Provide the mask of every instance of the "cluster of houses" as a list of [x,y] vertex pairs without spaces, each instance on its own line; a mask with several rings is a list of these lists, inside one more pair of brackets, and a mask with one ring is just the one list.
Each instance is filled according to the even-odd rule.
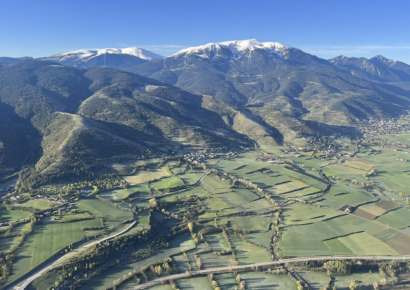
[[54,202],[60,202],[64,203],[68,202],[68,200],[63,198],[60,198],[56,196],[46,196],[38,194],[34,197],[37,199],[41,199],[48,200]]
[[16,195],[18,196],[13,196],[10,198],[11,200],[20,201],[24,199],[24,196]]
[[404,121],[400,123],[396,122],[396,120],[394,119],[368,119],[370,120],[363,121],[361,122],[360,127],[360,128],[362,132],[378,134],[393,134],[400,133],[406,131],[410,131],[410,124],[408,121]]
[[219,157],[224,155],[226,154],[222,153],[208,152],[206,149],[201,152],[193,152],[187,153],[181,156],[190,163],[196,161],[200,163],[202,163],[207,159]]

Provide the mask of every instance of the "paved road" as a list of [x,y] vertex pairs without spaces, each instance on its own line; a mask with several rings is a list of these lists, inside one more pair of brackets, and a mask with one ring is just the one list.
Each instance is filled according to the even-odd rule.
[[[120,232],[110,236],[91,243],[85,245],[66,254],[57,260],[47,265],[41,269],[25,280],[23,284],[12,287],[7,290],[23,290],[33,281],[49,270],[53,268],[63,261],[77,253],[81,251],[94,245],[113,238],[122,234],[127,231],[135,225],[137,221],[137,215],[136,217],[134,206],[133,208],[134,222],[132,223],[126,228]],[[202,180],[223,160],[225,159],[228,154],[232,152],[232,150],[237,146],[235,146],[227,153],[211,168],[193,185],[190,189],[199,185]],[[168,195],[177,193],[182,192],[189,189],[180,190],[170,193],[163,195]],[[132,201],[132,205],[140,200],[140,199]],[[150,199],[151,197],[147,198]]]
[[66,259],[81,251],[90,247],[94,245],[113,238],[122,234],[127,231],[131,228],[136,224],[136,221],[134,221],[126,228],[120,232],[110,236],[94,242],[87,244],[64,255],[57,260],[47,265],[41,269],[25,280],[23,284],[7,289],[10,290],[22,290],[26,288],[29,284],[44,273],[53,268]]
[[227,267],[215,268],[197,271],[192,271],[190,275],[185,274],[187,273],[172,275],[168,276],[159,278],[139,285],[128,289],[131,290],[135,290],[148,288],[166,281],[173,280],[190,277],[190,276],[205,275],[211,273],[220,272],[224,272],[240,270],[245,270],[249,269],[253,266],[259,266],[257,267],[276,265],[284,264],[290,262],[314,261],[323,260],[348,260],[352,259],[381,260],[400,260],[404,259],[404,256],[323,256],[319,257],[311,257],[290,259],[286,259],[278,261],[259,263]]
[[[200,185],[201,181],[211,172],[211,170],[218,166],[220,162],[221,162],[226,158],[228,154],[232,152],[232,150],[237,146],[234,146],[229,152],[223,155],[217,163],[212,166],[213,167],[208,170],[207,170],[197,182],[191,186],[187,188],[186,188],[171,192],[158,195],[155,196],[155,198],[159,198],[183,192],[190,190]],[[134,200],[133,203],[133,204],[138,201],[147,200],[152,198],[150,195],[149,197],[139,198]]]

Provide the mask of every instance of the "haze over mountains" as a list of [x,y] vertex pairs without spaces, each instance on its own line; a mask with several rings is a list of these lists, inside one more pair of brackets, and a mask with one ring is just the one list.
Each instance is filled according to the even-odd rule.
[[209,44],[186,49],[165,58],[140,48],[83,50],[65,53],[34,60],[9,58],[0,58],[0,174],[4,176],[30,164],[21,174],[24,186],[29,187],[61,177],[91,175],[104,168],[104,160],[123,154],[141,154],[147,150],[167,152],[176,146],[183,147],[189,144],[207,147],[220,146],[241,142],[251,146],[260,144],[303,143],[303,137],[335,133],[354,134],[353,125],[360,119],[372,117],[395,117],[406,113],[410,108],[410,65],[378,56],[371,59],[339,57],[327,61],[287,45],[273,42],[263,42],[253,39]]

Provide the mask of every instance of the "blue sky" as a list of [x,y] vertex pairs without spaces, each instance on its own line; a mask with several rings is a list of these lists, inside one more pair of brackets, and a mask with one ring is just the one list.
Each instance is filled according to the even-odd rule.
[[183,48],[215,42],[256,38],[262,41],[275,41],[293,46],[326,59],[341,55],[370,57],[380,54],[392,59],[396,59],[410,64],[410,1],[402,0],[379,1],[375,0],[345,0],[263,1],[221,0],[217,1],[181,0],[158,1],[154,0],[118,0],[114,1],[72,0],[68,1],[20,0],[0,0],[0,56],[30,56],[39,57],[86,48],[97,48],[138,46],[166,56],[174,53]]

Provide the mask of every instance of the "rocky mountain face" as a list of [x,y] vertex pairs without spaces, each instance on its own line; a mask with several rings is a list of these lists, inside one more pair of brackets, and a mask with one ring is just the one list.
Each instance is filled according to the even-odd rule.
[[177,146],[183,146],[182,142],[204,146],[221,146],[235,140],[243,140],[247,138],[234,130],[215,112],[207,108],[206,103],[212,103],[212,98],[192,94],[168,84],[122,71],[106,68],[76,68],[45,61],[28,60],[14,63],[0,69],[0,153],[0,171],[2,175],[18,170],[25,165],[33,165],[26,169],[25,178],[29,186],[66,176],[87,176],[100,169],[104,160],[124,154],[140,154],[148,150],[166,152]]
[[64,53],[38,59],[57,62],[63,65],[81,67],[107,67],[111,68],[122,69],[159,59],[163,58],[162,56],[138,47],[129,47],[131,48],[118,49],[114,48],[81,50]]
[[[289,141],[294,134],[290,131],[310,133],[311,124],[320,122],[330,125],[339,125],[350,126],[358,119],[370,117],[393,117],[401,114],[409,109],[410,91],[384,82],[375,81],[372,77],[360,77],[348,70],[337,60],[328,61],[314,56],[292,47],[277,43],[264,43],[256,40],[215,43],[183,50],[176,54],[163,59],[139,65],[126,70],[172,84],[193,93],[211,96],[226,103],[236,106],[238,111],[246,111],[247,116],[255,120],[260,120],[279,131]],[[373,59],[374,63],[378,62],[380,66],[388,66],[390,71],[404,65],[391,63],[383,59]],[[405,68],[401,68],[404,76]],[[363,75],[370,75],[362,71]]]
[[379,55],[369,59],[365,58],[358,58],[341,56],[328,60],[338,68],[354,76],[370,80],[373,80],[383,82],[410,82],[410,66],[402,62],[394,60],[390,60],[380,55]]
[[57,55],[39,60],[3,59],[0,64],[0,177],[21,170],[22,185],[28,188],[60,178],[89,176],[102,171],[112,158],[132,154],[142,154],[148,151],[171,152],[175,147],[198,146],[207,148],[242,143],[251,146],[288,143],[303,144],[304,137],[338,133],[355,134],[354,125],[358,119],[373,117],[394,117],[406,113],[410,108],[409,65],[378,56],[372,59],[339,57],[331,60],[324,60],[287,45],[255,40],[216,43],[185,49],[169,57],[164,58],[136,48],[124,49],[85,50]]

